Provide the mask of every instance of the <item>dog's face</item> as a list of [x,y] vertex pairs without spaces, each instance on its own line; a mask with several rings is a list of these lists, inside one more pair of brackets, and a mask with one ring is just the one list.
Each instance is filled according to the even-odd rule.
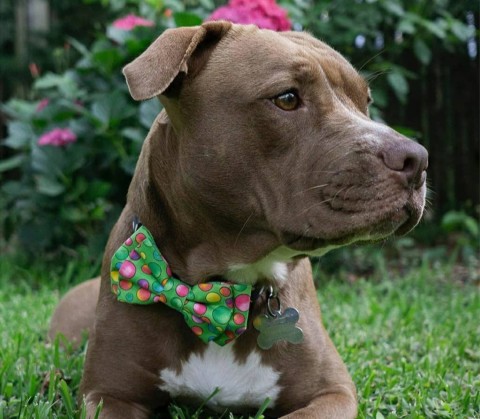
[[345,244],[358,240],[376,240],[396,232],[404,234],[417,224],[422,215],[425,200],[427,155],[425,149],[384,125],[372,121],[368,115],[368,106],[371,100],[367,83],[341,55],[323,43],[304,33],[277,33],[248,26],[232,25],[215,41],[196,49],[189,59],[187,75],[179,75],[161,97],[178,138],[181,179],[176,186],[182,196],[189,196],[221,223],[237,230],[268,231],[278,238],[278,244],[306,253],[333,245]]

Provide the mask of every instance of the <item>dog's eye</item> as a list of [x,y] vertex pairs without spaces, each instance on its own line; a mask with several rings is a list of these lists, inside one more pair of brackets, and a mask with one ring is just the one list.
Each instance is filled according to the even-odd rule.
[[285,111],[292,111],[298,108],[300,104],[300,100],[298,94],[293,91],[287,91],[271,99],[276,106]]

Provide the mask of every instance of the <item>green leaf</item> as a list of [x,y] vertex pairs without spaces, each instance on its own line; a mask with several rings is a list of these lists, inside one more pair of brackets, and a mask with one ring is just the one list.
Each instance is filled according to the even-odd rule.
[[397,28],[400,32],[408,34],[413,34],[415,31],[415,26],[412,20],[410,19],[403,19],[405,20],[401,20]]
[[94,116],[105,128],[113,125],[117,125],[121,120],[134,115],[135,109],[129,105],[125,97],[126,96],[120,92],[116,91],[111,94],[105,94],[99,97],[99,99],[92,104],[92,112]]
[[128,39],[132,37],[132,35],[130,31],[121,29],[111,26],[110,25],[107,29],[107,37],[113,41],[119,43],[117,44],[123,45]]
[[424,41],[417,37],[414,41],[413,45],[413,49],[416,56],[423,65],[427,65],[431,62],[432,54],[431,50],[430,49]]
[[478,221],[471,217],[468,217],[464,222],[466,230],[469,231],[470,234],[475,237],[479,235],[479,226]]
[[43,175],[36,175],[35,178],[36,183],[38,192],[42,194],[47,196],[54,197],[59,195],[65,191],[65,187],[54,178]]
[[97,64],[104,72],[110,75],[118,68],[123,64],[123,58],[118,49],[114,48],[98,50],[97,52],[93,53],[92,58],[93,62]]
[[90,52],[86,46],[74,38],[70,37],[67,37],[67,40],[70,44],[74,48],[83,56],[86,57],[90,56]]
[[448,232],[465,230],[469,232],[472,236],[476,237],[479,233],[479,226],[478,221],[473,218],[462,211],[456,211],[452,210],[448,212],[442,217],[441,224],[442,229]]
[[32,128],[30,124],[26,122],[17,121],[13,121],[8,124],[8,137],[5,139],[4,144],[9,147],[15,149],[19,149],[28,146],[32,140],[35,136]]
[[103,406],[103,400],[102,398],[96,408],[95,412],[94,419],[98,419],[102,410]]
[[392,128],[397,131],[403,135],[412,139],[420,138],[422,134],[422,133],[411,128],[403,126],[395,125],[391,125],[391,129]]
[[264,416],[263,414],[268,407],[271,401],[271,399],[267,397],[262,404],[255,416],[254,419],[260,419],[264,418]]
[[87,216],[88,214],[81,210],[81,208],[73,206],[70,206],[66,207],[62,207],[60,211],[60,215],[63,220],[66,220],[75,223],[84,221],[88,218]]
[[63,401],[63,403],[67,413],[67,416],[72,418],[75,417],[74,412],[74,401],[72,397],[71,392],[66,382],[62,379],[59,384],[59,388]]
[[372,92],[371,90],[374,105],[379,106],[377,107],[383,108],[387,106],[388,104],[388,96],[386,90],[387,89],[372,89]]
[[88,184],[87,197],[89,201],[93,201],[97,199],[98,198],[103,198],[107,196],[111,190],[112,186],[110,182],[107,182],[99,180],[96,180]]
[[403,16],[405,15],[405,11],[402,6],[401,4],[394,2],[390,0],[383,3],[383,7],[389,12],[397,16]]
[[119,10],[125,9],[126,5],[126,0],[103,0],[105,5],[109,5],[113,10],[121,11]]
[[31,155],[31,165],[34,171],[41,174],[49,176],[60,176],[65,168],[70,166],[68,164],[65,160],[64,150],[62,148],[50,146],[36,146],[32,148]]
[[4,182],[0,191],[1,191],[3,197],[7,196],[13,200],[11,201],[20,199],[24,194],[25,190],[24,185],[21,181],[6,181],[8,182]]
[[187,12],[177,12],[173,15],[175,23],[177,27],[188,26],[197,26],[202,24],[202,19],[198,16],[195,14]]
[[134,172],[137,164],[137,158],[133,156],[129,156],[129,157],[122,159],[120,166],[124,172],[131,176]]
[[44,76],[36,80],[34,84],[34,89],[41,90],[53,89],[61,92],[64,96],[68,98],[75,99],[79,94],[79,89],[77,84],[73,78],[73,72],[66,72],[65,74],[59,75],[52,73],[48,73]]
[[153,122],[160,112],[162,108],[160,102],[156,97],[147,101],[142,102],[139,109],[139,116],[141,124],[149,130]]
[[48,73],[47,73],[43,76],[37,79],[34,83],[34,88],[39,89],[45,89],[54,88],[58,86],[60,84],[64,82],[64,80],[63,76],[59,75],[50,72]]
[[126,45],[127,51],[130,56],[137,56],[139,55],[147,49],[152,40],[146,39],[141,39],[131,38],[126,41]]
[[431,21],[423,19],[419,20],[419,23],[435,36],[441,39],[444,39],[446,35],[445,31],[441,25],[439,21],[432,22],[432,21]]
[[145,138],[145,132],[143,129],[130,127],[122,130],[121,133],[123,137],[131,140],[138,143],[143,143],[143,142]]
[[25,156],[21,155],[17,155],[12,157],[11,157],[4,160],[0,161],[0,173],[14,169],[20,166],[24,162],[25,158]]
[[210,11],[214,9],[215,7],[215,2],[214,4],[213,0],[200,0],[200,3],[202,7],[208,11]]
[[387,81],[394,91],[396,96],[401,103],[406,103],[407,97],[409,90],[409,86],[407,81],[403,74],[399,72],[392,72],[387,75]]
[[5,104],[0,104],[0,109],[2,110],[10,116],[16,119],[27,120],[31,118],[35,114],[37,106],[37,103],[31,102],[26,101],[18,99],[11,99]]
[[454,35],[461,41],[465,42],[470,37],[474,36],[474,34],[475,30],[472,28],[457,20],[454,20],[451,24],[451,30]]

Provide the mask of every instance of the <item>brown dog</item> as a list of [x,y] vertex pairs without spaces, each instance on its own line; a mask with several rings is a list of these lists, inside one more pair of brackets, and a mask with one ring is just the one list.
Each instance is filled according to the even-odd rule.
[[[341,55],[306,33],[281,33],[222,22],[213,22],[195,27],[168,30],[124,70],[133,99],[142,100],[158,96],[165,109],[156,119],[144,144],[128,194],[127,205],[112,232],[105,253],[94,331],[90,340],[81,390],[92,412],[103,398],[103,418],[146,418],[173,400],[198,405],[219,389],[206,405],[220,411],[226,408],[245,413],[257,410],[266,398],[270,398],[268,415],[301,418],[355,418],[357,410],[355,386],[322,325],[308,255],[322,255],[330,249],[358,241],[375,241],[393,233],[404,234],[414,227],[421,217],[424,205],[427,153],[424,148],[368,117],[369,91],[366,83]],[[254,285],[247,330],[233,342],[223,346],[203,342],[190,330],[180,313],[163,304],[138,305],[119,302],[111,289],[110,264],[113,253],[133,234],[132,221],[137,217],[147,227],[177,278],[190,285],[220,280]],[[269,350],[257,345],[258,332],[251,322],[271,309],[278,315],[278,306],[298,309],[304,341],[275,340]],[[71,337],[79,335],[79,325],[72,326],[71,319],[80,317],[78,313],[68,313],[68,303],[55,316],[59,321],[52,332],[67,331]],[[270,285],[278,294],[278,300],[262,291],[261,285]],[[82,310],[93,310],[93,301]],[[68,297],[75,300],[75,291]]]

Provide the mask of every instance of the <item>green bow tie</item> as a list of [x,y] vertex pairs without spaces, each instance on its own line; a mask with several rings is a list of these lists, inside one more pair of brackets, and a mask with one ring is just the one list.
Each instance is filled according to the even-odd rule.
[[111,286],[119,301],[134,304],[149,304],[161,302],[182,313],[188,326],[205,343],[212,341],[222,346],[230,342],[246,330],[250,302],[251,286],[221,282],[202,283],[195,286],[191,286],[172,276],[171,270],[159,251],[151,234],[146,227],[140,226],[113,255],[111,263]]

